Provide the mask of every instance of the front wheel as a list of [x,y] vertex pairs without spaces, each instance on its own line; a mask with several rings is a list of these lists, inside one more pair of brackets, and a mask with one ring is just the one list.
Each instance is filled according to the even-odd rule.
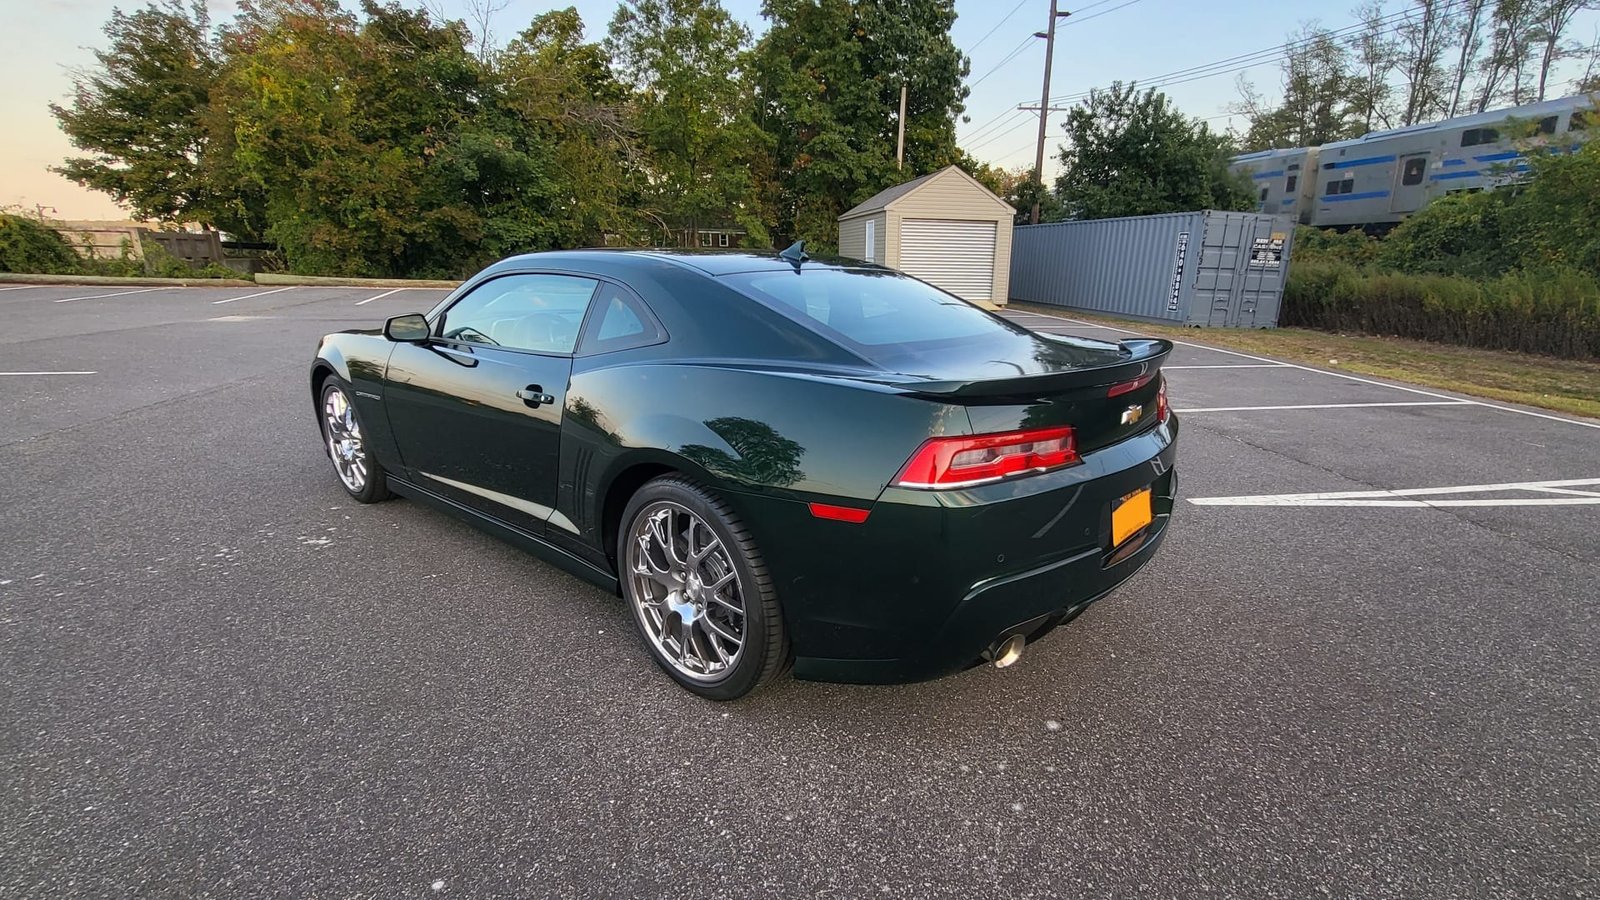
[[383,471],[369,449],[359,415],[350,399],[346,386],[339,379],[329,376],[321,391],[321,427],[326,449],[340,482],[350,496],[362,503],[373,503],[388,499],[391,495]]
[[695,483],[681,477],[667,476],[648,483],[634,495],[623,515],[618,541],[620,582],[644,642],[657,662],[684,688],[716,701],[740,698],[772,680],[788,663],[789,646],[772,582],[753,539],[726,503]]

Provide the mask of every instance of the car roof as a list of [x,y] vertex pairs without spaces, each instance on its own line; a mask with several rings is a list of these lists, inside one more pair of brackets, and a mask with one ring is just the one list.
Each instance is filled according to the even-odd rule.
[[[793,271],[794,263],[772,251],[735,250],[719,251],[701,251],[666,248],[638,249],[593,248],[589,249],[539,252],[517,255],[502,260],[489,267],[495,270],[543,266],[601,266],[614,272],[625,271],[631,263],[642,264],[668,262],[714,276],[738,273],[770,271]],[[808,257],[801,269],[859,269],[889,271],[880,265],[839,257]]]

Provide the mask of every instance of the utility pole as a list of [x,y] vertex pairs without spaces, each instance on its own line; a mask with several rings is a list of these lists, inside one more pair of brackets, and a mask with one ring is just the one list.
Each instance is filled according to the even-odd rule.
[[907,103],[907,85],[903,81],[900,93],[900,101],[898,127],[897,156],[897,169],[903,168],[904,147],[905,139],[905,123]]
[[[1046,51],[1044,64],[1043,85],[1039,110],[1039,124],[1034,172],[1034,181],[1042,192],[1042,170],[1044,157],[1051,84],[1051,71],[1057,20],[1072,15],[1067,11],[1058,11],[1057,0],[1051,0],[1050,14],[1046,31],[1035,33],[1035,37],[1046,39]],[[1031,221],[1034,225],[1039,223],[1040,205],[1037,195],[1032,207]]]

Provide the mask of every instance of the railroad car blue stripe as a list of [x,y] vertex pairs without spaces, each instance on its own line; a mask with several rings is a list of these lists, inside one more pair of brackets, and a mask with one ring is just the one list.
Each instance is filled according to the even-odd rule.
[[1295,198],[1286,198],[1281,201],[1281,205],[1288,205],[1292,204],[1296,202]]
[[1272,171],[1257,173],[1252,176],[1254,179],[1259,180],[1283,176],[1285,174],[1284,170],[1276,170]]
[[1431,180],[1447,180],[1476,177],[1481,177],[1482,173],[1480,170],[1470,170],[1468,171],[1436,174],[1431,176]]
[[1463,159],[1447,159],[1442,162],[1443,167],[1455,167],[1467,165],[1467,161]]
[[1521,154],[1515,151],[1506,152],[1493,154],[1474,156],[1473,159],[1479,162],[1491,162],[1521,158]]
[[1331,196],[1325,196],[1320,199],[1325,202],[1344,202],[1368,199],[1375,199],[1389,196],[1391,191],[1385,190]]
[[1386,163],[1391,163],[1397,161],[1397,155],[1382,156],[1334,162],[1323,165],[1325,169],[1339,169]]

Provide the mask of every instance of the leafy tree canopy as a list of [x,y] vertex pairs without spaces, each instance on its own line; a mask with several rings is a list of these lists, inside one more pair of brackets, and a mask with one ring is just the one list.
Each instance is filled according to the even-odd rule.
[[1228,158],[1233,148],[1229,139],[1176,110],[1164,94],[1114,82],[1108,89],[1094,90],[1086,101],[1069,112],[1065,127],[1067,139],[1060,156],[1064,169],[1055,186],[1061,208],[1056,216],[1087,219],[1207,209],[1248,210],[1255,207],[1255,196],[1247,179],[1227,172]]

